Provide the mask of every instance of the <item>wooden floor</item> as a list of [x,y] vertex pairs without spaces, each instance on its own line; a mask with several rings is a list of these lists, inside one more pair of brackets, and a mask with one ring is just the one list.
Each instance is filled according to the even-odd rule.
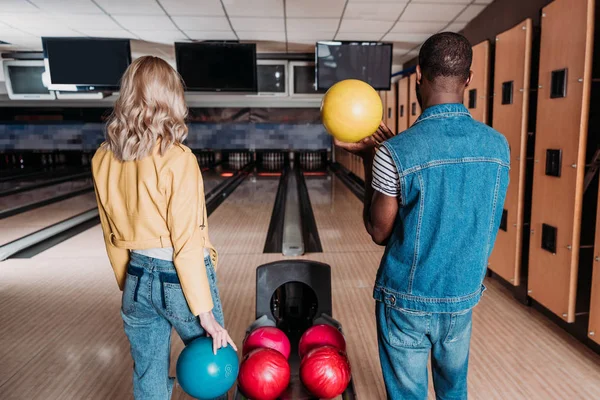
[[[100,228],[95,227],[31,259],[11,260],[0,263],[0,400],[40,399],[131,399],[131,360],[119,313],[120,296],[105,254]],[[489,289],[475,312],[470,369],[469,391],[471,399],[600,399],[600,358],[538,313],[517,303],[506,290],[494,281],[488,281]],[[302,257],[332,265],[334,317],[342,322],[347,338],[354,379],[360,400],[385,399],[385,394],[378,361],[372,287],[382,249],[370,242],[362,227],[360,203],[338,180],[315,179],[307,182],[323,246],[325,252]],[[254,319],[255,269],[258,265],[280,259],[281,255],[261,253],[275,195],[276,180],[246,181],[209,217],[211,238],[220,251],[219,284],[225,312],[226,326],[239,346],[246,328]],[[180,341],[174,334],[172,357],[173,362],[183,347]],[[189,399],[177,387],[174,399]]]

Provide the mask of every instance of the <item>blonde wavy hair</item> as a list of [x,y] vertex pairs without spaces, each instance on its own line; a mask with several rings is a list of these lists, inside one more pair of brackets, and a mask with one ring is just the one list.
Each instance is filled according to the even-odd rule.
[[163,155],[173,144],[181,143],[187,137],[188,129],[185,121],[188,111],[185,101],[183,84],[180,76],[167,62],[160,58],[151,56],[144,56],[137,59],[128,67],[121,80],[120,96],[117,100],[107,125],[107,145],[117,159],[123,161],[139,160],[150,154],[159,140],[160,142],[159,154]]

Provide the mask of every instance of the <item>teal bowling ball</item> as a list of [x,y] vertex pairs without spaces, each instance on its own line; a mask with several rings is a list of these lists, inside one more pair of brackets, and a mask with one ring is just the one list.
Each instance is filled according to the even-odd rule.
[[230,345],[224,348],[218,350],[215,356],[213,352],[213,343],[211,338],[205,337],[201,337],[188,344],[181,353],[177,362],[176,372],[178,381],[183,390],[190,396],[200,400],[206,400],[215,398],[226,394],[236,381],[239,367],[237,354]]

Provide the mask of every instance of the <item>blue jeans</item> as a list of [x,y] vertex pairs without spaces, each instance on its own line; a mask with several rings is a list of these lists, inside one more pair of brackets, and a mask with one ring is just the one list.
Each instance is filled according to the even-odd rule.
[[380,302],[376,302],[376,312],[380,358],[388,399],[409,400],[423,400],[427,398],[428,390],[428,377],[427,366],[430,353],[434,387],[437,400],[467,400],[467,376],[472,320],[472,309],[453,313],[433,313],[404,310],[390,307]]
[[[148,257],[135,253],[131,253],[123,295],[121,313],[124,323],[125,332],[129,340],[134,363],[133,380],[133,392],[136,400],[167,400],[171,398],[175,378],[169,378],[171,332],[173,326],[186,345],[193,340],[205,334],[197,316],[193,315],[186,303],[173,262]],[[215,272],[210,259],[206,258],[202,267],[206,268],[211,288],[214,305],[213,312],[216,320],[223,326],[223,314],[218,291]]]

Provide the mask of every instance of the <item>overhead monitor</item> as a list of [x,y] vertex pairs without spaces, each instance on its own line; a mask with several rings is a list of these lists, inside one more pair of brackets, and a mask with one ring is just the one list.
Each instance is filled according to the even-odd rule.
[[195,43],[175,43],[177,70],[183,78],[187,91],[226,92],[250,92],[254,93],[258,91],[257,80],[256,45],[245,43],[217,42],[197,42]]
[[3,65],[7,91],[10,99],[23,100],[51,100],[55,99],[55,94],[47,88],[44,82],[45,67],[43,60],[4,60]]
[[317,89],[326,90],[339,81],[347,79],[358,79],[368,83],[376,90],[389,90],[391,86],[391,74],[393,47],[392,43],[372,42],[353,42],[331,41],[323,41],[316,44],[316,65]]
[[131,62],[130,40],[126,39],[82,38],[52,38],[42,37],[45,67],[49,74],[50,83],[49,88],[53,90],[66,91],[118,91],[121,77]]

